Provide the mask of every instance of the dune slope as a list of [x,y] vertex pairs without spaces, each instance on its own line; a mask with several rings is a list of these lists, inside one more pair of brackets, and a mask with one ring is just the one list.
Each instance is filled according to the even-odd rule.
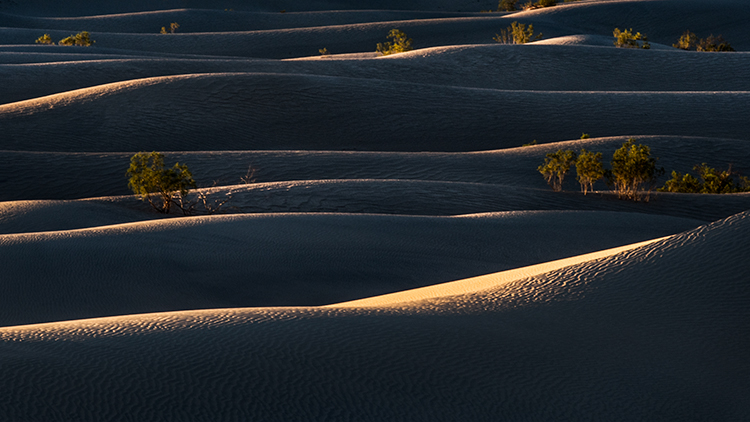
[[249,418],[284,420],[307,417],[368,420],[447,419],[469,417],[477,420],[520,419],[633,420],[661,415],[667,420],[733,420],[747,412],[748,370],[744,357],[750,340],[745,329],[750,319],[746,305],[750,292],[742,275],[750,270],[741,255],[749,216],[742,214],[672,238],[603,259],[583,263],[534,278],[514,281],[480,292],[407,303],[391,308],[362,309],[278,308],[156,314],[0,329],[3,357],[8,366],[0,385],[12,404],[1,409],[5,417],[29,416],[92,420],[102,415],[126,413],[134,417]]

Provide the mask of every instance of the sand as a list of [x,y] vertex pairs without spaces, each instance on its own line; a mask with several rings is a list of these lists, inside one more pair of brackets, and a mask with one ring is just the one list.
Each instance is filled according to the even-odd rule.
[[[479,13],[498,6],[491,1],[238,1],[174,0],[125,2],[28,0],[0,2],[0,262],[0,419],[12,421],[288,420],[742,420],[750,411],[748,250],[750,195],[652,193],[649,202],[622,201],[600,180],[585,197],[571,174],[560,192],[552,192],[536,169],[548,153],[561,149],[601,151],[607,159],[631,136],[647,146],[666,172],[656,182],[663,185],[672,169],[684,172],[701,163],[750,175],[750,147],[746,110],[750,107],[748,5],[744,0],[585,0],[532,11]],[[186,163],[213,202],[232,197],[217,215],[158,214],[128,190],[126,173],[130,156],[139,151],[164,151],[168,163]],[[701,54],[670,47],[687,28],[701,37],[722,34],[738,52]],[[524,45],[497,45],[491,37],[514,21],[532,25],[544,40]],[[391,28],[400,28],[413,38],[415,51],[384,57],[373,52]],[[651,50],[617,49],[611,41],[615,26],[647,33]],[[93,47],[42,46],[33,41],[46,32],[56,40],[83,30],[91,31]],[[157,33],[172,21],[181,24],[176,34]]]

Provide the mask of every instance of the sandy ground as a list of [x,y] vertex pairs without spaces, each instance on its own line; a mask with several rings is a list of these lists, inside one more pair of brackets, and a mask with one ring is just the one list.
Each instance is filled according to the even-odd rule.
[[[748,246],[750,195],[652,194],[650,202],[620,201],[602,181],[585,197],[570,174],[562,192],[552,192],[536,169],[547,153],[562,149],[602,151],[606,159],[631,136],[649,146],[666,172],[657,183],[701,163],[750,175],[749,110],[750,4],[742,0],[585,0],[531,11],[480,13],[498,6],[490,1],[418,0],[209,2],[205,0],[101,1],[0,0],[0,282],[0,419],[13,421],[276,420],[742,420],[750,411]],[[186,163],[212,202],[232,198],[215,216],[159,215],[129,192],[125,173],[130,156],[139,151],[164,151],[168,163]],[[687,28],[702,37],[721,34],[739,51],[732,53],[685,52],[670,47]],[[545,39],[525,45],[499,45],[491,37],[514,21],[532,25]],[[382,58],[373,51],[393,27],[414,38],[414,51]],[[648,34],[651,50],[617,49],[611,41],[615,26]],[[42,46],[33,41],[46,32],[56,40],[83,30],[91,31],[94,47]],[[181,24],[175,35],[157,33],[172,21]],[[240,182],[252,170],[252,183]]]

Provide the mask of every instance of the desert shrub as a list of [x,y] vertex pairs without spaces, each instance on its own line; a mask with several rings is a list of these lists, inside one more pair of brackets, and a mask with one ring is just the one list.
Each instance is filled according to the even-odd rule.
[[524,147],[536,145],[538,144],[538,141],[535,139],[528,143],[522,144],[522,147]]
[[375,50],[383,55],[387,55],[410,51],[412,50],[412,39],[408,38],[405,33],[397,29],[392,29],[386,37],[392,40],[392,42],[378,43]]
[[89,32],[85,31],[72,35],[63,39],[58,42],[59,45],[76,46],[91,46],[96,41],[91,40]]
[[684,175],[676,171],[672,171],[670,180],[666,181],[665,185],[657,190],[663,192],[697,193],[699,193],[702,187],[702,185],[700,181],[689,173],[684,174]]
[[528,25],[528,27],[524,24],[514,21],[509,28],[501,30],[500,34],[496,34],[493,40],[502,44],[524,44],[529,42],[538,40],[542,38],[542,34],[534,35],[533,25]]
[[577,181],[580,183],[583,194],[586,195],[589,190],[593,191],[593,184],[604,177],[605,173],[602,162],[602,152],[595,153],[582,149],[578,155],[578,157],[575,163],[577,175]]
[[330,55],[330,53],[327,48],[324,47],[324,48],[318,50],[319,54],[324,56],[326,55]]
[[705,39],[702,39],[698,41],[696,48],[697,51],[710,52],[730,52],[735,51],[728,42],[725,41],[721,35],[717,36],[711,35]]
[[735,51],[728,42],[725,41],[721,35],[717,36],[710,35],[710,36],[704,39],[699,39],[695,34],[688,30],[682,35],[676,44],[673,44],[673,47],[685,50],[690,50],[708,52],[726,52]]
[[680,38],[677,43],[672,45],[675,48],[686,50],[695,50],[697,45],[698,41],[697,35],[693,33],[687,29]]
[[50,35],[48,34],[44,34],[44,35],[38,38],[35,42],[35,43],[42,44],[54,44]]
[[650,44],[648,43],[647,36],[638,32],[633,35],[632,28],[628,30],[620,31],[618,27],[614,29],[613,34],[615,38],[614,43],[615,46],[621,48],[635,48],[650,49]]
[[668,192],[694,193],[719,194],[745,192],[750,191],[750,179],[742,176],[739,173],[732,171],[731,166],[726,170],[718,170],[709,166],[705,163],[694,166],[693,170],[697,172],[700,180],[688,173],[684,175],[676,171],[672,171],[672,176],[659,191]]
[[544,163],[538,167],[538,171],[544,176],[548,184],[552,187],[554,191],[561,191],[563,181],[570,168],[576,161],[576,153],[571,150],[559,150],[555,152],[547,154]]
[[131,157],[131,162],[127,174],[129,178],[129,187],[135,194],[140,195],[142,200],[147,202],[156,210],[165,214],[169,213],[171,206],[175,204],[185,211],[183,199],[191,189],[196,188],[196,184],[191,173],[186,166],[177,163],[170,169],[164,167],[164,155],[157,152],[146,153],[140,152]]
[[613,185],[619,197],[636,201],[643,200],[648,201],[651,190],[653,190],[656,177],[662,173],[663,169],[656,169],[656,158],[650,157],[650,148],[645,145],[635,144],[635,139],[630,137],[614,154],[611,163],[611,170],[607,175]]
[[517,0],[500,0],[498,4],[498,11],[517,11],[516,6]]
[[590,138],[590,134],[586,133],[582,133],[581,137],[579,138],[582,139],[588,139]]
[[180,26],[177,22],[172,22],[169,27],[169,29],[165,28],[167,27],[162,27],[160,33],[162,34],[175,33]]
[[522,9],[525,10],[530,10],[547,7],[556,6],[557,3],[556,0],[539,0],[535,3],[531,0],[529,0],[527,3],[523,4]]

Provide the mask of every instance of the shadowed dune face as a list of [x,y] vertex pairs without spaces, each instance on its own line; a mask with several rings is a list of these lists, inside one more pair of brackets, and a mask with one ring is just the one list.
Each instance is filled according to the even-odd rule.
[[[335,149],[410,151],[460,151],[505,148],[519,145],[524,140],[552,141],[578,133],[582,128],[606,135],[641,133],[740,138],[745,135],[744,110],[750,107],[748,92],[543,92],[484,90],[317,76],[250,74],[214,74],[153,78],[109,85],[0,106],[0,121],[10,133],[2,139],[2,149],[46,151],[101,151],[144,150],[157,145],[163,150]],[[634,112],[641,116],[658,115],[658,119],[622,119]],[[513,110],[513,119],[502,118],[502,110]],[[399,116],[384,123],[384,115]]]
[[[736,239],[747,239],[746,213],[663,241],[589,263],[583,263],[544,276],[512,282],[490,290],[433,301],[410,303],[390,310],[291,308],[228,310],[159,314],[1,329],[5,358],[12,363],[0,382],[1,389],[15,399],[2,412],[10,417],[48,410],[51,403],[63,417],[89,420],[105,411],[118,411],[135,402],[136,416],[145,409],[157,409],[155,414],[224,417],[260,417],[278,420],[314,415],[360,419],[474,417],[479,420],[520,417],[625,420],[647,418],[663,411],[671,417],[697,420],[734,419],[746,413],[747,370],[743,351],[747,350],[748,292],[743,276],[749,270]],[[86,408],[66,405],[89,396],[97,397]],[[183,392],[165,403],[158,394],[175,389]],[[285,405],[289,394],[308,398],[293,406]],[[360,405],[362,395],[379,406]],[[539,398],[544,405],[529,405],[529,398]],[[136,394],[129,387],[134,383],[141,386]],[[710,263],[727,259],[720,268]],[[463,407],[468,400],[479,405]]]
[[[655,183],[662,186],[672,169],[684,173],[700,163],[750,176],[749,99],[750,2],[743,0],[588,0],[515,13],[477,13],[497,6],[497,1],[451,0],[178,1],[0,0],[0,349],[0,421],[191,420],[447,420],[737,421],[750,414],[748,243],[750,192],[721,195],[657,193],[647,202],[620,201],[602,180],[584,197],[571,171],[559,192],[552,192],[537,169],[547,154],[562,149],[602,151],[605,165],[628,137],[648,146],[666,172]],[[165,151],[167,165],[187,163],[202,191],[219,200],[232,196],[220,216],[159,215],[128,191],[126,168],[137,151]],[[705,53],[671,48],[686,29],[701,37],[722,34],[737,53]],[[497,45],[491,38],[513,22],[531,25],[545,40],[522,45]],[[374,49],[394,27],[407,32],[415,51],[380,57]],[[650,50],[614,48],[614,27],[646,33],[653,46]],[[86,30],[96,42],[91,48],[33,44],[43,33],[55,40]],[[175,34],[158,34],[173,21],[181,25]],[[254,182],[238,184],[251,167]]]
[[490,214],[458,218],[348,215],[285,215],[205,217],[80,230],[0,236],[5,283],[9,286],[2,308],[2,326],[120,314],[199,308],[328,304],[516,267],[675,233],[699,224],[695,220],[621,213],[575,213],[539,212]]

